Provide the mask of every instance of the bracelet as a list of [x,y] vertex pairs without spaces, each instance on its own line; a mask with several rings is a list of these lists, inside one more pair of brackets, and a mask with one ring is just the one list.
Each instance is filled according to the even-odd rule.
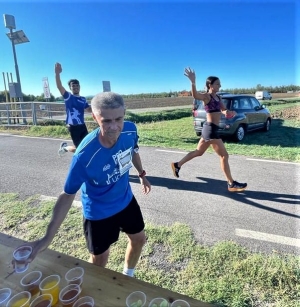
[[146,171],[144,170],[143,169],[142,173],[139,174],[139,177],[142,178],[146,175]]

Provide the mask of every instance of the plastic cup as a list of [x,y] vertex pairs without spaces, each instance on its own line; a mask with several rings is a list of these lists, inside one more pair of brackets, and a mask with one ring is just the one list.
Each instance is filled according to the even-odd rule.
[[10,288],[4,288],[0,289],[0,306],[5,306],[11,295],[11,291],[12,292]]
[[67,281],[68,285],[71,284],[76,284],[81,286],[81,285],[83,281],[84,269],[81,267],[77,267],[70,269],[65,275],[65,280]]
[[41,294],[48,294],[52,295],[53,299],[51,306],[53,306],[58,302],[59,296],[59,292],[60,276],[58,275],[50,275],[42,280],[40,283],[39,288],[41,292]]
[[36,298],[40,293],[39,285],[42,277],[42,272],[40,271],[32,271],[24,276],[20,281],[20,283],[24,291],[27,291],[31,293],[31,295],[32,299]]
[[26,291],[24,291],[17,293],[17,294],[10,298],[11,299],[7,302],[6,307],[14,307],[18,306],[19,307],[29,307],[31,296],[30,292]]
[[94,307],[94,300],[93,298],[89,296],[84,296],[86,297],[82,297],[77,300],[73,305],[73,307]]
[[61,304],[65,307],[72,307],[74,303],[78,298],[81,292],[81,290],[80,285],[73,284],[69,284],[71,285],[68,285],[60,291],[59,296],[59,300]]
[[51,307],[53,299],[52,295],[48,294],[43,294],[37,297],[31,302],[30,307]]
[[25,272],[28,268],[29,264],[26,260],[27,260],[32,252],[32,247],[30,246],[24,246],[17,248],[13,253],[13,257],[15,261],[14,265],[16,274],[17,273],[21,273]]
[[166,299],[162,298],[156,298],[152,299],[148,306],[149,307],[169,307],[169,303]]
[[187,301],[179,299],[177,300],[175,300],[171,305],[171,307],[190,307],[190,305]]
[[141,307],[145,306],[146,300],[146,296],[144,292],[140,291],[134,291],[136,292],[132,292],[126,299],[126,306],[129,307]]

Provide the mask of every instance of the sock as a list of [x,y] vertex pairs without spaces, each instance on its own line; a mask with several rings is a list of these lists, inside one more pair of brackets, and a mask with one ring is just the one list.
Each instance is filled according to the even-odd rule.
[[128,276],[133,277],[134,275],[135,268],[131,269],[128,268],[124,266],[123,273],[123,274]]

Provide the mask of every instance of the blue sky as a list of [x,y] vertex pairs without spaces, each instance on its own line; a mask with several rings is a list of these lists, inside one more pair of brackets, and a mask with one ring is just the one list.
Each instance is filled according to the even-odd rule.
[[[68,79],[75,78],[80,79],[82,95],[93,95],[102,91],[102,80],[110,80],[112,91],[122,94],[132,94],[190,90],[190,83],[183,73],[186,66],[194,68],[197,75],[197,88],[202,91],[207,76],[215,75],[220,78],[223,89],[234,88],[250,88],[260,84],[266,86],[276,86],[293,84],[300,85],[299,60],[300,11],[298,0],[246,0],[152,1],[75,1],[34,0],[28,1],[0,0],[0,14],[15,15],[16,30],[23,30],[31,42],[15,46],[16,50],[23,94],[40,95],[43,91],[42,77],[48,77],[51,93],[55,96],[60,96],[55,86],[54,73],[54,62],[60,62],[63,68],[62,81],[66,88]],[[0,35],[0,72],[12,72],[16,83],[15,70],[11,43],[6,35],[9,30],[5,28],[3,20]],[[1,78],[0,91],[4,90],[3,78]]]

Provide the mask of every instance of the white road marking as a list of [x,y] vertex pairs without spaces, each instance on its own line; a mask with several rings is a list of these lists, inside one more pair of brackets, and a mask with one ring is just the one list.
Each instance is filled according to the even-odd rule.
[[300,166],[300,163],[292,162],[285,161],[269,160],[260,159],[246,158],[246,160],[253,161],[263,162],[274,163],[288,164],[292,164]]
[[178,151],[168,150],[156,149],[155,151],[165,152],[170,153],[178,153],[185,154],[188,152]]
[[[42,201],[56,201],[57,199],[57,197],[48,196],[44,195],[40,195],[39,199]],[[81,201],[78,201],[74,200],[72,205],[76,207],[80,207],[82,206]]]
[[275,243],[287,245],[298,247],[300,247],[300,239],[271,234],[260,232],[242,229],[237,229],[236,228],[235,233],[237,236],[249,238],[257,240],[265,241]]
[[[270,160],[260,159],[250,158],[246,158],[246,160],[253,161],[263,162],[272,163],[273,163],[290,164],[300,166],[300,163],[284,161]],[[165,150],[159,149],[155,149],[155,151],[157,151],[169,153],[177,153],[186,154],[187,152],[188,151],[182,152],[184,151]]]
[[0,133],[0,136],[9,136],[13,137],[26,138],[41,139],[46,140],[53,140],[57,141],[58,140],[62,142],[65,141],[67,142],[72,140],[69,139],[67,141],[66,139],[56,138],[44,137],[40,137],[28,136],[20,135],[10,134]]

